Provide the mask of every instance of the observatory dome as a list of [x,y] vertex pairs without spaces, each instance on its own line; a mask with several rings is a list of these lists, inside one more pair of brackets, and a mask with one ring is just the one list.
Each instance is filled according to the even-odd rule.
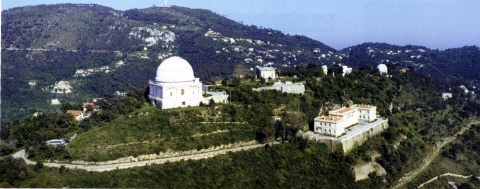
[[162,62],[158,68],[156,74],[156,78],[154,79],[158,82],[173,82],[171,83],[182,82],[191,81],[195,80],[193,70],[190,64],[185,60],[184,59],[177,56],[175,56],[167,59]]
[[378,71],[379,69],[380,74],[387,74],[388,70],[386,65],[384,64],[379,64],[377,67]]

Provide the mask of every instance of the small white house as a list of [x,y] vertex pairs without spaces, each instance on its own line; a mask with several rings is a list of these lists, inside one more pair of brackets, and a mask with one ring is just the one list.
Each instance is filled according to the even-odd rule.
[[51,105],[60,105],[61,104],[58,99],[51,99]]
[[447,98],[452,98],[452,93],[442,93],[442,98],[445,100],[449,99]]
[[272,116],[271,118],[273,122],[280,121],[281,119],[281,117],[277,116]]
[[275,68],[271,67],[259,67],[258,69],[257,67],[256,74],[259,79],[260,77],[263,78],[275,78]]

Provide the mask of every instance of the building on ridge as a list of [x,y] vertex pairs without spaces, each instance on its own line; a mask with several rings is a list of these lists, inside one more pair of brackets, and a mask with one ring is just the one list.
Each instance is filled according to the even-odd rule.
[[378,70],[380,74],[387,74],[388,73],[388,69],[386,65],[384,64],[379,64],[377,67]]
[[287,93],[304,94],[305,90],[305,87],[304,82],[294,83],[293,83],[290,81],[277,81],[279,82],[274,82],[273,86],[256,88],[252,89],[253,91],[272,90],[277,90],[283,93]]
[[256,74],[257,78],[263,78],[267,79],[270,78],[275,79],[275,68],[271,67],[258,67],[256,70]]
[[193,106],[199,106],[200,102],[208,104],[211,98],[216,102],[228,103],[228,95],[225,93],[210,93],[212,96],[204,98],[202,95],[202,84],[199,79],[194,77],[193,69],[187,61],[177,56],[175,56],[167,59],[162,62],[157,69],[155,81],[149,81],[149,99],[153,105],[158,106],[163,109]]
[[376,107],[368,105],[357,105],[357,104],[350,107],[344,107],[337,110],[329,111],[329,116],[322,116],[314,118],[314,132],[327,135],[331,135],[337,137],[342,135],[345,131],[345,129],[356,124],[360,122],[366,121],[370,122],[376,120]]

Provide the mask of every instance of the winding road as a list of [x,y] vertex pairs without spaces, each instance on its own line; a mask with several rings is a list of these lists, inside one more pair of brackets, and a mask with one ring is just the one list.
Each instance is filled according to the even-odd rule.
[[[155,164],[162,164],[168,162],[174,162],[184,160],[193,160],[204,159],[216,156],[221,154],[225,154],[229,152],[232,152],[251,149],[265,146],[267,144],[280,144],[280,142],[272,142],[270,143],[262,144],[258,144],[247,146],[221,150],[203,153],[197,154],[174,157],[155,159],[151,160],[147,160],[136,162],[122,163],[106,165],[81,165],[77,164],[55,163],[44,163],[44,166],[53,167],[57,167],[64,166],[70,169],[83,169],[89,171],[101,172],[105,171],[109,171],[119,169],[124,169],[134,167],[150,165]],[[13,154],[13,158],[23,158],[27,164],[36,164],[36,162],[29,160],[25,157],[25,149],[20,151]]]
[[401,178],[398,182],[392,189],[397,189],[402,187],[406,184],[414,179],[428,167],[439,153],[444,146],[449,143],[453,141],[457,136],[462,134],[467,130],[469,129],[472,124],[479,124],[480,122],[479,120],[473,120],[473,121],[469,123],[466,127],[464,127],[458,132],[455,135],[448,137],[442,141],[439,141],[436,145],[433,150],[425,159],[425,163],[420,167],[412,172],[408,173],[407,174],[407,175]]

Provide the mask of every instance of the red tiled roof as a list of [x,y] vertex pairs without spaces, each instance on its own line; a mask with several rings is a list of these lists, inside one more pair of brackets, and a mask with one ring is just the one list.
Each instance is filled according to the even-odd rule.
[[76,117],[80,115],[82,112],[83,111],[77,110],[69,110],[68,109],[67,114],[71,114]]

